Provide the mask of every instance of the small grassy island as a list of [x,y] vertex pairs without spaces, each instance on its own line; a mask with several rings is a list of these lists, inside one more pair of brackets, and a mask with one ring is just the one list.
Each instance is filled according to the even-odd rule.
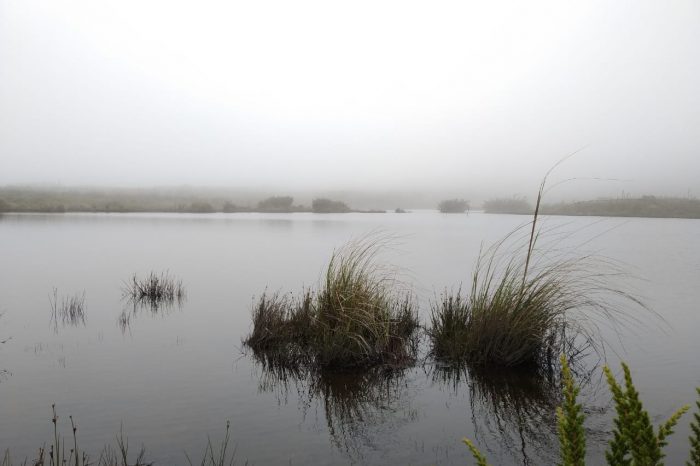
[[274,361],[285,366],[304,367],[327,370],[367,369],[378,365],[398,367],[415,362],[417,348],[415,339],[419,326],[416,309],[410,294],[396,293],[392,288],[392,280],[374,260],[381,242],[368,239],[351,243],[333,254],[318,290],[302,292],[298,297],[276,294],[270,296],[263,294],[254,307],[252,315],[253,330],[244,342],[258,357]]

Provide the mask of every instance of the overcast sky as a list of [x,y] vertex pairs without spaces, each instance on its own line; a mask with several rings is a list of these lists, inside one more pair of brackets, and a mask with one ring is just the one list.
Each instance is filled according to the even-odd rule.
[[198,185],[340,189],[438,189],[464,186],[466,196],[478,189],[510,195],[534,190],[532,185],[556,160],[582,147],[588,147],[557,170],[554,179],[599,177],[620,181],[579,181],[561,186],[560,190],[676,194],[700,193],[700,0],[612,1],[412,1],[252,0],[244,2],[0,0],[0,184],[41,183],[68,185]]

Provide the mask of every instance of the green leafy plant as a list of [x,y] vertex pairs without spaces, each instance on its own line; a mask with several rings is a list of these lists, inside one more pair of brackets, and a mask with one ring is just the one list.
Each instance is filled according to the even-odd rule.
[[690,460],[685,464],[688,466],[700,466],[700,388],[696,388],[698,399],[696,402],[697,411],[694,415],[694,419],[691,423],[692,434],[689,439],[691,444]]
[[584,428],[583,427],[584,417],[582,405],[577,402],[577,398],[580,388],[576,385],[566,358],[561,356],[562,376],[562,382],[564,399],[562,406],[558,407],[556,411],[558,432],[561,452],[562,466],[584,466],[586,445]]
[[[606,463],[610,466],[662,466],[664,457],[663,449],[667,444],[667,439],[672,433],[682,415],[690,409],[688,405],[682,407],[672,414],[669,419],[658,427],[655,431],[648,413],[644,408],[632,379],[629,367],[622,362],[624,383],[620,385],[609,367],[605,366],[603,370],[613,397],[616,415],[614,422],[613,438],[609,441],[608,448],[605,453]],[[585,443],[584,418],[582,407],[576,400],[579,390],[575,383],[566,358],[561,356],[563,401],[561,406],[557,408],[557,422],[559,435],[561,466],[585,466]],[[698,466],[700,458],[700,414],[696,413],[690,427],[694,433],[690,438],[691,446],[690,461],[685,464],[689,466]],[[478,465],[482,466],[487,465],[486,459],[471,441],[464,439]],[[697,404],[700,413],[700,400]]]

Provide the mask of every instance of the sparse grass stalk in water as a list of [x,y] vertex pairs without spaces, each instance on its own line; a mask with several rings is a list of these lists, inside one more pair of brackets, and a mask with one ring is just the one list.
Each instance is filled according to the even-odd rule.
[[58,291],[55,287],[50,295],[49,293],[49,298],[51,313],[51,322],[56,332],[58,329],[59,322],[63,325],[69,325],[76,326],[80,324],[85,325],[86,320],[85,313],[85,293],[83,290],[82,294],[76,294],[59,299]]
[[[26,459],[19,464],[23,466],[30,464],[34,466],[151,466],[155,463],[145,460],[145,448],[141,447],[135,456],[129,456],[129,441],[121,428],[115,440],[115,446],[107,445],[103,447],[96,462],[83,450],[79,450],[78,443],[78,429],[73,417],[69,416],[72,435],[72,443],[69,439],[66,447],[66,439],[60,434],[59,425],[59,418],[54,404],[52,407],[53,439],[49,443],[48,453],[44,447],[39,448],[37,457],[30,462]],[[209,439],[200,463],[201,466],[234,466],[235,460],[236,448],[230,449],[230,423],[227,422],[225,435],[218,449],[215,449]],[[15,465],[10,454],[10,449],[5,449],[0,466],[11,466]],[[184,455],[189,464],[193,465],[189,456],[185,451]]]

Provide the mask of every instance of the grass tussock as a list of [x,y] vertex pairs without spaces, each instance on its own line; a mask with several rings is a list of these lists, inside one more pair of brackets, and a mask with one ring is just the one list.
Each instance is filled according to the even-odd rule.
[[438,302],[433,305],[428,332],[433,356],[438,359],[480,366],[494,365],[511,367],[525,365],[539,366],[551,364],[556,355],[565,352],[570,355],[598,345],[596,321],[615,323],[624,317],[623,310],[618,309],[619,299],[608,301],[608,297],[620,298],[641,305],[637,299],[608,285],[606,280],[619,273],[613,270],[602,270],[601,265],[611,268],[611,264],[599,264],[595,258],[556,259],[536,265],[525,275],[525,263],[512,258],[501,268],[497,263],[496,251],[492,251],[478,261],[472,280],[471,294],[466,298],[459,292],[452,294],[448,293]]
[[155,305],[163,303],[170,303],[183,301],[186,296],[182,281],[174,278],[167,272],[163,272],[159,274],[152,272],[143,279],[134,274],[130,281],[126,282],[123,291],[124,296],[136,302],[143,302]]
[[539,248],[541,229],[537,228],[538,214],[546,180],[546,175],[540,187],[532,222],[524,226],[530,231],[523,244],[517,245],[518,228],[492,247],[481,253],[472,276],[470,293],[467,298],[460,293],[446,293],[441,300],[433,304],[428,331],[431,353],[436,359],[479,366],[495,365],[508,367],[552,365],[560,353],[572,357],[585,350],[599,348],[598,324],[617,326],[628,318],[624,304],[645,307],[636,297],[610,285],[614,279],[625,273],[611,261],[593,256],[570,255],[554,249]]
[[59,298],[58,291],[55,287],[49,295],[49,299],[51,312],[51,323],[56,331],[59,324],[72,326],[85,325],[86,320],[85,315],[85,292]]
[[253,330],[244,343],[255,351],[276,352],[292,359],[321,367],[344,369],[382,365],[402,365],[415,359],[415,336],[418,329],[418,321],[412,296],[395,293],[395,280],[374,260],[384,241],[368,239],[351,243],[333,254],[318,290],[304,292],[300,298],[287,295],[263,295],[253,308]]

